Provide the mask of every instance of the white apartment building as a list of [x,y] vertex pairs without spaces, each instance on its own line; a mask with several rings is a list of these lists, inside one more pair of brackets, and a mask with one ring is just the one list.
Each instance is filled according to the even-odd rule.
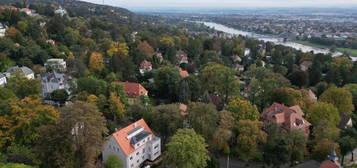
[[161,154],[161,139],[153,134],[151,130],[143,119],[141,119],[124,128],[117,131],[108,137],[107,141],[102,152],[103,158],[104,163],[110,155],[115,155],[122,161],[124,168],[139,168],[146,160],[153,161],[157,159]]

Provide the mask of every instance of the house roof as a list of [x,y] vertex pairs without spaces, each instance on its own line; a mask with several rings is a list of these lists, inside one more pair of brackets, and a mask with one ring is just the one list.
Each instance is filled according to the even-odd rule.
[[24,73],[26,75],[33,74],[33,71],[29,68],[25,66],[21,67],[15,66],[13,67],[12,67],[6,71],[8,72],[6,73],[11,73],[16,71],[20,71]]
[[117,83],[121,84],[125,87],[123,88],[126,93],[127,93],[128,97],[130,97],[135,98],[143,95],[147,95],[148,93],[148,91],[139,83],[123,82],[114,82]]
[[133,130],[138,127],[142,127],[144,129],[143,133],[145,134],[139,136],[139,137],[136,136],[135,141],[139,140],[137,138],[146,137],[149,135],[154,135],[153,133],[146,123],[142,118],[141,120],[139,120],[134,123],[133,123],[126,127],[119,130],[112,134],[119,146],[125,155],[127,156],[134,152],[135,150],[135,149],[131,144],[133,139],[132,138],[130,139],[127,138],[128,134]]
[[184,78],[189,76],[189,73],[185,70],[180,70],[180,72],[179,72],[181,77],[183,77]]
[[327,161],[322,162],[320,166],[320,168],[340,168],[340,164],[336,162],[334,162],[330,160],[325,160]]
[[0,79],[6,77],[4,74],[0,73]]
[[340,116],[340,120],[339,127],[341,129],[345,129],[348,125],[351,120],[351,117],[345,114],[341,114]]
[[311,125],[308,121],[303,118],[304,114],[300,107],[297,105],[290,107],[277,103],[273,103],[273,105],[263,111],[262,115],[261,113],[261,118],[266,122],[273,122],[278,124],[282,124],[283,128],[288,129],[286,130],[297,129],[302,129],[310,126]]

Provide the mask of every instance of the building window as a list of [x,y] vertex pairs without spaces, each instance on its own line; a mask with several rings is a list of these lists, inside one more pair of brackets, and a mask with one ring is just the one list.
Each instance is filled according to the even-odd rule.
[[136,155],[139,155],[139,152],[137,152]]
[[137,163],[139,163],[139,160],[137,160]]
[[142,159],[144,159],[144,155],[143,154]]
[[157,152],[153,155],[156,155],[160,152]]
[[134,167],[133,163],[132,165],[131,163],[131,167]]
[[145,147],[142,152],[144,155],[145,151]]
[[130,159],[131,160],[134,158],[131,156]]
[[154,149],[158,148],[158,146],[157,144],[154,148]]

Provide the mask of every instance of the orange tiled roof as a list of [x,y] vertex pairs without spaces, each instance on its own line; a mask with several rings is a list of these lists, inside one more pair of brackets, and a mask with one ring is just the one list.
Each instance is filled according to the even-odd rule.
[[138,126],[140,126],[144,128],[144,131],[148,132],[152,134],[152,136],[154,136],[153,132],[151,130],[143,119],[142,119],[140,120],[139,120],[134,123],[133,123],[126,127],[119,130],[112,134],[112,135],[115,139],[123,152],[126,156],[130,155],[131,153],[135,152],[135,148],[130,144],[130,139],[125,138],[128,136],[128,132],[132,130]]
[[308,121],[303,118],[304,114],[300,107],[298,105],[290,107],[277,103],[273,103],[273,105],[266,109],[265,109],[261,115],[262,120],[266,122],[271,122],[279,124],[281,124],[283,128],[288,129],[286,130],[297,129],[303,129],[307,128],[311,125]]
[[148,91],[139,83],[123,82],[115,82],[121,84],[125,87],[123,88],[126,93],[127,93],[128,97],[130,97],[134,98],[139,97],[143,95],[147,95],[148,93]]
[[181,70],[180,72],[180,76],[184,78],[189,76],[189,73],[185,70]]

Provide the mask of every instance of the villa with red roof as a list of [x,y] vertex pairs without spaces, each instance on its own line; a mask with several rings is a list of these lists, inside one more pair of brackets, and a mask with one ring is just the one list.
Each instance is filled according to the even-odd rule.
[[151,130],[143,119],[134,122],[128,126],[117,131],[108,137],[102,152],[104,163],[110,155],[115,155],[121,160],[123,164],[123,168],[137,168],[141,166],[146,160],[152,161],[156,160],[161,154],[161,139],[153,134]]
[[148,92],[140,83],[124,82],[118,82],[118,83],[123,85],[123,88],[125,92],[126,93],[128,98],[129,104],[131,104],[135,103],[136,99],[137,99],[144,95],[145,96],[149,95],[148,94]]
[[275,123],[279,125],[286,130],[290,130],[297,129],[304,131],[307,134],[309,134],[309,128],[311,125],[308,121],[303,118],[304,114],[304,113],[301,108],[297,105],[290,107],[277,103],[273,103],[273,105],[263,111],[261,115],[261,118],[264,123]]

